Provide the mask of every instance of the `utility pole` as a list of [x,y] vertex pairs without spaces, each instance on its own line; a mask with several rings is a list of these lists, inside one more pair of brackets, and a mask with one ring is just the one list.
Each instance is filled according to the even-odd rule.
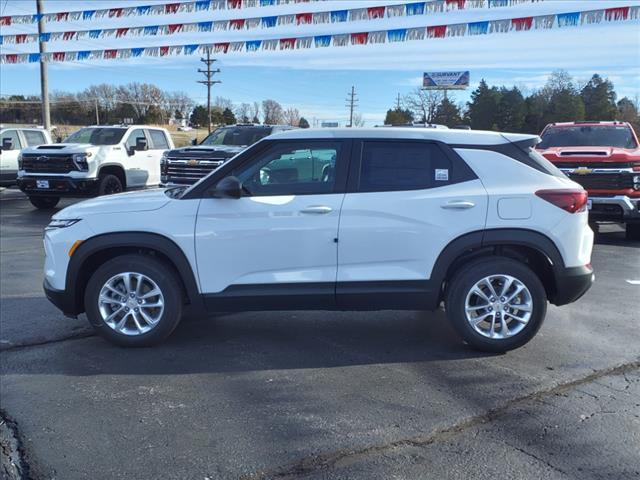
[[45,27],[43,4],[44,0],[36,0],[38,19],[39,48],[40,58],[40,71],[41,93],[43,127],[49,132],[51,131],[50,111],[48,89],[48,75],[47,64],[44,60],[44,54],[46,51],[46,47],[45,42],[41,41],[40,39]]
[[211,49],[207,47],[207,53],[206,58],[201,58],[201,62],[202,62],[207,66],[206,70],[198,69],[198,73],[203,73],[206,79],[207,80],[201,80],[197,82],[203,84],[207,86],[207,97],[208,127],[208,131],[210,134],[212,130],[211,125],[211,89],[214,84],[221,83],[221,81],[216,80],[215,82],[213,79],[213,74],[220,73],[220,69],[212,70],[211,65],[218,60],[212,59],[210,55]]
[[397,100],[396,109],[399,110],[401,109],[401,100],[400,93],[398,93],[397,96]]
[[96,121],[96,125],[100,125],[99,113],[99,109],[98,100],[97,98],[94,99],[95,103]]
[[350,109],[350,118],[348,127],[351,128],[353,127],[353,122],[354,110],[357,105],[358,101],[354,86],[352,86],[351,91],[348,95],[346,102],[348,102],[346,106]]

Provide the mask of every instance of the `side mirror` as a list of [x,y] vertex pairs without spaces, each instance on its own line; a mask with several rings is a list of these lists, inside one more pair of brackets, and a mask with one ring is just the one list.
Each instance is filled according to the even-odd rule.
[[191,145],[193,146],[197,146],[198,144],[197,137],[195,138],[191,141]]
[[5,151],[5,150],[8,151],[13,150],[13,142],[11,138],[4,138],[2,141],[2,150]]
[[217,198],[229,198],[238,199],[242,197],[242,185],[238,178],[234,176],[230,176],[222,179],[216,186],[212,193],[212,197]]
[[135,149],[138,151],[144,151],[148,150],[148,146],[147,139],[144,137],[137,137],[136,140],[136,144]]

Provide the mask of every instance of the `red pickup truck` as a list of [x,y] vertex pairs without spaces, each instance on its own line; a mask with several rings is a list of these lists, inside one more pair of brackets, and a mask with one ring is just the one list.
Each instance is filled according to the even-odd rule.
[[555,123],[547,125],[541,134],[542,141],[536,147],[540,153],[553,163],[573,180],[579,183],[588,191],[589,199],[590,219],[595,222],[602,221],[625,223],[627,238],[640,241],[640,146],[637,135],[629,123],[616,121],[598,122],[585,122]]

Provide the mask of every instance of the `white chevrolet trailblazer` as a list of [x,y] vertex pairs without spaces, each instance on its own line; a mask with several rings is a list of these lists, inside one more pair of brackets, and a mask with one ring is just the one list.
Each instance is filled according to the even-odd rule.
[[457,130],[380,128],[297,130],[272,135],[250,147],[194,185],[118,195],[82,202],[56,213],[46,230],[44,239],[46,254],[44,287],[48,298],[66,314],[74,317],[84,311],[98,333],[124,347],[151,345],[164,340],[178,324],[185,306],[210,312],[304,309],[325,310],[437,309],[443,302],[449,319],[466,343],[485,351],[504,351],[522,346],[536,334],[545,317],[548,301],[559,306],[579,299],[593,283],[591,257],[593,234],[587,225],[587,193],[532,149],[539,140],[538,136]]
[[44,209],[53,208],[62,196],[90,196],[111,194],[121,192],[127,189],[143,188],[160,185],[160,160],[165,151],[174,148],[171,137],[165,129],[153,127],[131,125],[133,126],[98,126],[82,128],[67,138],[64,143],[34,147],[23,150],[18,159],[18,187],[28,195],[31,202],[35,207]]

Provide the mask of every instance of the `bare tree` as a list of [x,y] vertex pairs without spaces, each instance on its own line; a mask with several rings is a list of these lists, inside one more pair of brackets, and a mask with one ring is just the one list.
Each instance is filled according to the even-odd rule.
[[405,96],[404,101],[407,108],[414,114],[414,118],[428,123],[432,123],[437,106],[444,100],[444,94],[442,91],[432,90],[425,90],[421,88],[416,88],[409,94]]
[[177,92],[173,92],[166,94],[166,101],[169,112],[179,112],[182,118],[188,118],[189,113],[193,108],[195,104],[193,100],[188,94],[184,92],[179,91]]
[[297,127],[300,122],[300,114],[297,108],[290,107],[283,111],[283,120],[286,125],[294,126]]
[[252,106],[248,103],[242,103],[238,105],[235,111],[236,116],[238,121],[242,123],[248,123],[252,121],[251,115],[252,111]]
[[253,102],[251,113],[252,117],[252,122],[257,123],[261,122],[260,121],[260,117],[261,111],[260,103],[256,101],[257,102]]
[[232,100],[224,97],[218,96],[216,96],[213,105],[223,110],[227,108],[233,111],[233,108],[234,109]]
[[283,108],[277,101],[270,99],[262,101],[262,109],[264,117],[264,124],[274,125],[275,124],[283,124]]
[[353,118],[353,127],[361,128],[365,126],[365,121],[362,114],[360,113],[354,113]]

